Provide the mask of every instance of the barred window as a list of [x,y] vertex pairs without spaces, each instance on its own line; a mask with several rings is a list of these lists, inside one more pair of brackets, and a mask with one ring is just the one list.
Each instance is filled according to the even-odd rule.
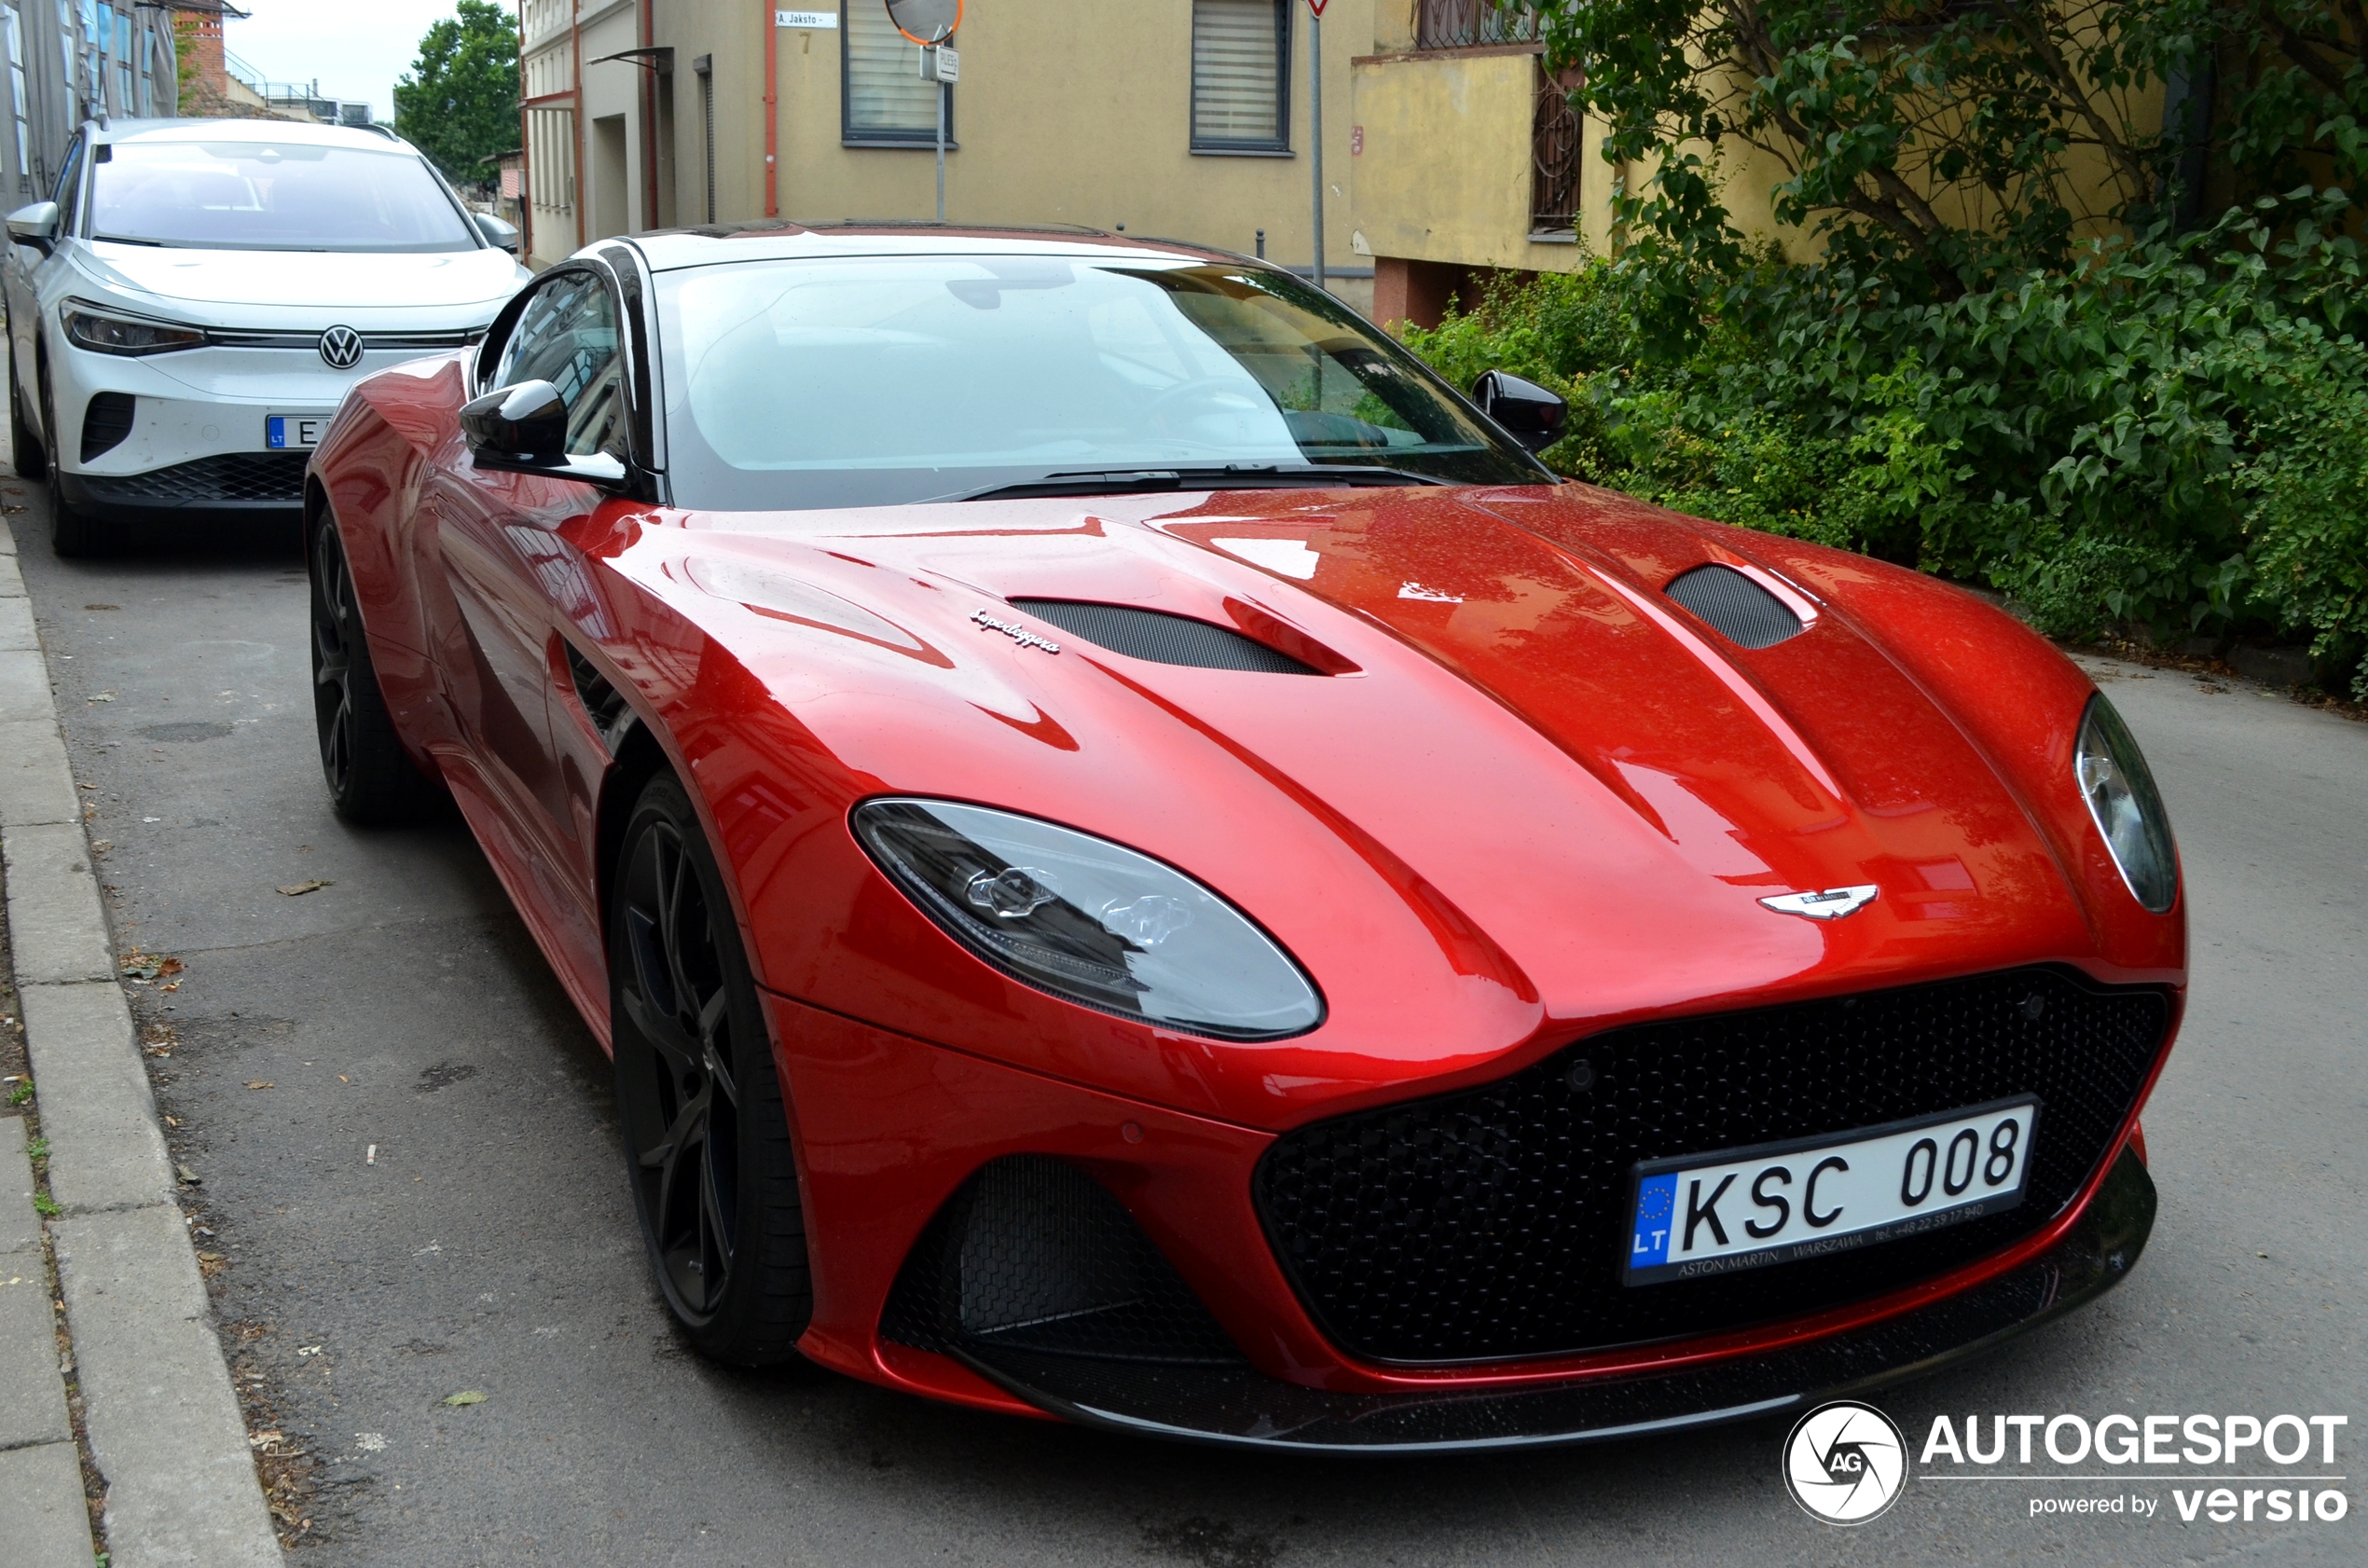
[[1275,153],[1289,151],[1290,0],[1193,0],[1191,147],[1195,151]]
[[[843,141],[852,144],[935,144],[940,85],[919,77],[919,48],[895,30],[879,0],[846,0],[842,12],[843,87]],[[949,147],[954,142],[952,90],[948,89],[947,134]]]

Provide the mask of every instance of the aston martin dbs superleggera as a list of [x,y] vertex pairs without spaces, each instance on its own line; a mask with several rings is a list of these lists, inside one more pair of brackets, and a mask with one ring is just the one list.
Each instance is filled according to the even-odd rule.
[[1467,399],[1330,298],[1261,262],[1095,233],[764,225],[605,241],[538,278],[475,346],[359,382],[310,465],[308,503],[321,751],[337,807],[359,823],[407,816],[449,791],[613,1066],[627,1176],[662,1292],[694,1343],[738,1365],[794,1356],[943,1400],[1227,1443],[1374,1451],[1575,1441],[1761,1414],[1931,1369],[2086,1300],[2133,1265],[2155,1214],[2139,1117],[2181,1016],[2186,945],[2176,848],[2142,758],[2105,698],[2049,645],[1978,598],[1910,571],[1559,482],[1535,460],[1562,414],[1550,392],[1494,374]]

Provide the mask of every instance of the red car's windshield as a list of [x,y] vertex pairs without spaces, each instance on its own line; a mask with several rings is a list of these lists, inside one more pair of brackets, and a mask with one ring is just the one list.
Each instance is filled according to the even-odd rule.
[[1246,265],[1026,255],[937,256],[767,262],[698,268],[661,278],[672,477],[678,503],[731,507],[813,507],[911,502],[1039,482],[1049,476],[1145,469],[1278,471],[1352,467],[1449,483],[1538,483],[1547,476],[1385,337],[1326,295],[1273,270]]

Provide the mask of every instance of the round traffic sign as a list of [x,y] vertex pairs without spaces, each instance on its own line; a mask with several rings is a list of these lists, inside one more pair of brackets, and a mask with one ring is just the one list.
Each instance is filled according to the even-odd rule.
[[963,0],[886,0],[886,7],[892,24],[907,39],[924,47],[934,47],[943,43],[954,34],[962,21]]

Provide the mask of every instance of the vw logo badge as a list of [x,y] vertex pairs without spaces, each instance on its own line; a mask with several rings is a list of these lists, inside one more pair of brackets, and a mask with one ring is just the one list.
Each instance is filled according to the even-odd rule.
[[1905,1488],[1908,1465],[1906,1440],[1899,1428],[1883,1412],[1855,1401],[1835,1401],[1809,1412],[1794,1426],[1783,1446],[1783,1467],[1787,1489],[1803,1510],[1824,1522],[1845,1526],[1866,1523],[1888,1510]]
[[325,330],[320,337],[318,348],[321,356],[327,364],[336,369],[351,368],[359,363],[364,354],[364,343],[359,334],[350,326],[337,325]]

